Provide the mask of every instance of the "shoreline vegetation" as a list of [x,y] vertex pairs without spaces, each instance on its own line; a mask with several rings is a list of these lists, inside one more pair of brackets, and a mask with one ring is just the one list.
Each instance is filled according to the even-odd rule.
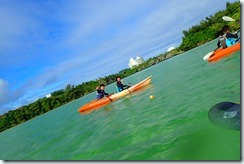
[[83,82],[83,83],[76,86],[70,84],[66,86],[66,88],[51,93],[52,96],[48,98],[41,98],[34,102],[30,104],[20,107],[17,109],[8,111],[7,113],[0,115],[0,132],[8,129],[22,123],[61,106],[95,91],[96,86],[98,86],[101,82],[107,85],[113,83],[116,76],[121,76],[121,78],[124,78],[147,68],[151,66],[162,62],[170,58],[181,54],[184,52],[208,42],[218,37],[221,33],[220,31],[223,25],[228,24],[233,31],[239,29],[240,25],[235,22],[226,22],[222,20],[222,16],[229,16],[233,18],[238,22],[240,18],[240,1],[232,3],[226,2],[226,10],[219,11],[213,15],[208,16],[198,24],[183,32],[182,42],[180,46],[169,52],[164,53],[157,56],[149,59],[140,65],[132,69],[125,69],[121,71],[116,74],[111,75],[87,82]]

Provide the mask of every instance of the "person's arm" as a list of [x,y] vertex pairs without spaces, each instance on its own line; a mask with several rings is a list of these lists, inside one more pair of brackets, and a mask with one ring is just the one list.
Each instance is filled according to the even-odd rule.
[[103,92],[99,89],[97,89],[97,93],[101,93]]
[[221,44],[219,39],[218,38],[217,46],[218,48],[221,47]]
[[238,34],[237,33],[233,34],[232,33],[228,33],[226,37],[229,38],[238,38]]
[[127,85],[123,85],[123,87],[129,88],[131,86]]

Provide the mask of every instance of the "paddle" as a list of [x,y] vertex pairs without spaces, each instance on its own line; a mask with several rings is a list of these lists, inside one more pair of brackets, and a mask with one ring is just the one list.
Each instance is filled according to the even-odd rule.
[[240,130],[240,116],[241,118],[240,109],[240,105],[232,102],[222,102],[215,105],[209,110],[208,115],[209,120],[216,126],[219,127],[227,129],[236,130]]
[[110,96],[112,95],[108,95],[108,96],[105,96],[112,102],[113,101],[109,96]]
[[236,20],[228,16],[223,16],[222,19],[226,21],[234,21]]
[[[223,16],[222,18],[223,20],[232,22],[236,20],[228,16]],[[237,33],[241,30],[239,29],[239,30],[235,32]]]
[[105,96],[112,102],[113,100],[109,97],[115,93],[111,93],[111,94]]
[[215,51],[220,47],[216,47],[218,48],[214,49],[214,51],[212,51],[206,54],[203,58],[204,61],[207,61],[209,58],[214,52]]
[[127,86],[126,84],[126,89],[130,88],[131,86],[129,82]]
[[[210,52],[206,54],[203,58],[204,61],[207,61],[209,58],[214,52],[215,51],[219,48],[218,46],[215,50]],[[225,21],[234,21],[236,20],[228,16],[224,16],[221,18]],[[236,31],[238,32],[241,30]]]

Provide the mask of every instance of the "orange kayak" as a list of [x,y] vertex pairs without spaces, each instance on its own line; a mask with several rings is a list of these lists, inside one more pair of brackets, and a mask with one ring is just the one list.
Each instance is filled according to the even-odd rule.
[[213,53],[208,59],[209,62],[216,61],[217,61],[222,58],[229,55],[233,54],[235,52],[240,50],[240,42],[237,43],[231,46],[224,49],[222,48],[220,48],[213,52]]
[[149,76],[149,77],[134,85],[129,88],[117,93],[111,95],[98,100],[94,100],[84,105],[77,111],[82,112],[89,110],[99,108],[112,102],[126,96],[127,95],[140,89],[141,89],[146,86],[151,82],[151,76]]

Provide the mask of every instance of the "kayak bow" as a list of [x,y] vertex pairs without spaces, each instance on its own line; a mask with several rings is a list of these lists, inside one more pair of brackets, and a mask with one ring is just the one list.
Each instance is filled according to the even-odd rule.
[[209,62],[217,61],[222,58],[229,55],[233,54],[235,52],[240,50],[240,42],[237,43],[231,46],[224,49],[222,48],[220,48],[213,52],[209,58],[208,59]]

